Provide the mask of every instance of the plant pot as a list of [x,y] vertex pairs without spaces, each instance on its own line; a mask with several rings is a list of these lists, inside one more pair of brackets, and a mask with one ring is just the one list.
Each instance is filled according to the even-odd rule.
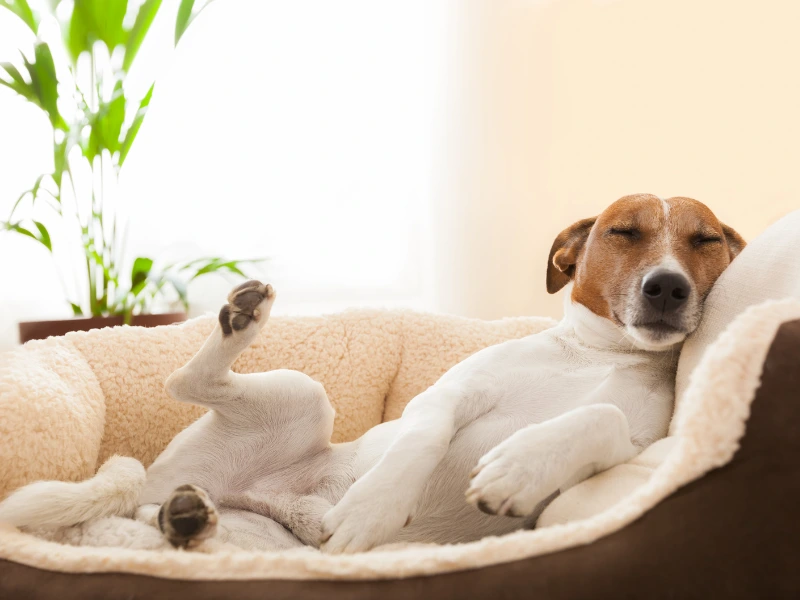
[[[73,331],[82,331],[124,325],[123,316],[108,317],[72,318],[73,319],[23,322],[19,323],[19,334],[20,342],[24,343],[30,340],[43,339],[53,336],[60,336]],[[133,316],[131,326],[152,327],[186,321],[187,315],[182,312],[170,313],[149,314]]]

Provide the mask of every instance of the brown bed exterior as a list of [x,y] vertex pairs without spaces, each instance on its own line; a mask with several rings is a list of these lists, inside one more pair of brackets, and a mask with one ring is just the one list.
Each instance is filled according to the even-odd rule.
[[679,490],[632,524],[589,545],[571,548],[560,552],[476,570],[398,580],[360,581],[180,581],[129,574],[70,574],[40,570],[8,561],[0,561],[0,599],[22,598],[55,600],[130,599],[315,599],[334,600],[376,598],[383,600],[433,598],[444,600],[530,598],[553,600],[645,598],[649,599],[800,598],[800,360],[800,320],[782,325],[767,356],[763,376],[742,443],[732,462]]

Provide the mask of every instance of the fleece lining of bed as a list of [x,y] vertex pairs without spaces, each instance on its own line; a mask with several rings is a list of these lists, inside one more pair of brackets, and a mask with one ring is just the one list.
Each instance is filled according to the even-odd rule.
[[[673,421],[672,447],[646,482],[616,504],[589,518],[464,544],[389,546],[358,555],[330,556],[308,549],[274,552],[221,551],[211,554],[173,550],[159,551],[68,546],[39,539],[0,523],[0,557],[37,568],[76,573],[125,572],[192,580],[259,579],[367,579],[407,577],[467,569],[527,558],[591,542],[629,524],[681,486],[730,461],[738,447],[759,382],[765,357],[780,323],[800,318],[800,300],[781,300],[753,306],[735,320],[705,354],[694,373]],[[197,349],[214,324],[211,318],[201,318],[182,325],[147,330],[124,328],[74,334],[28,345],[5,356],[0,379],[0,487],[0,497],[22,484],[41,478],[78,480],[89,476],[113,453],[134,456],[148,465],[169,440],[204,411],[169,400],[163,392],[163,380]],[[553,325],[549,319],[523,318],[491,322],[403,312],[353,311],[329,317],[276,319],[233,367],[242,373],[283,367],[301,370],[324,383],[337,413],[334,442],[353,439],[380,421],[398,417],[406,403],[455,363],[487,345],[535,333]]]

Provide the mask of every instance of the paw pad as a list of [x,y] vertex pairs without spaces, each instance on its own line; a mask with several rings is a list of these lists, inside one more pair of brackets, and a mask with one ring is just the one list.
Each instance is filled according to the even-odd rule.
[[221,308],[218,318],[224,334],[229,336],[232,332],[246,329],[251,322],[260,320],[261,313],[258,307],[264,302],[274,299],[276,293],[270,284],[265,285],[256,280],[250,280],[241,284],[232,290],[228,297],[228,303]]
[[176,489],[160,509],[158,517],[159,527],[171,545],[180,548],[188,548],[211,536],[216,529],[218,518],[216,510],[205,491],[193,485],[183,485]]

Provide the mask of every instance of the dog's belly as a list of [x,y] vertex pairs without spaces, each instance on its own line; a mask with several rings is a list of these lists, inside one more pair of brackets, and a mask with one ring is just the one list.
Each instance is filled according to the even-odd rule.
[[[498,390],[494,408],[476,420],[460,429],[453,438],[445,456],[432,475],[424,491],[415,517],[411,524],[402,530],[394,541],[448,543],[455,543],[476,540],[489,535],[502,535],[534,522],[544,503],[526,520],[485,514],[466,502],[465,493],[469,485],[469,475],[482,456],[519,430],[528,425],[545,421],[583,404],[590,397],[591,391],[603,377],[603,372],[596,371],[592,373],[562,374],[560,378],[546,380],[548,384],[526,389],[524,383]],[[565,388],[570,390],[569,396],[564,394]]]
[[[502,379],[505,385],[495,390],[481,391],[493,395],[493,407],[482,416],[460,429],[451,441],[447,453],[432,475],[423,493],[414,519],[411,524],[399,532],[394,542],[418,542],[455,543],[476,540],[489,535],[501,535],[533,524],[548,502],[542,502],[532,514],[525,519],[487,515],[466,502],[465,492],[469,486],[470,473],[482,456],[497,446],[517,431],[529,425],[544,422],[578,407],[594,403],[598,400],[596,393],[601,386],[621,387],[620,372],[606,366],[594,366],[586,368],[547,374],[541,369],[528,373],[524,371],[512,373]],[[627,393],[646,394],[647,390],[638,382],[625,379],[631,385],[625,388]]]
[[411,524],[399,532],[395,542],[457,543],[476,540],[489,535],[500,535],[514,531],[523,526],[523,521],[517,518],[501,517],[485,514],[466,502],[465,495],[469,482],[469,474],[482,456],[525,425],[523,421],[500,416],[487,416],[460,430],[452,441],[447,453],[432,475],[424,491],[415,517]]

